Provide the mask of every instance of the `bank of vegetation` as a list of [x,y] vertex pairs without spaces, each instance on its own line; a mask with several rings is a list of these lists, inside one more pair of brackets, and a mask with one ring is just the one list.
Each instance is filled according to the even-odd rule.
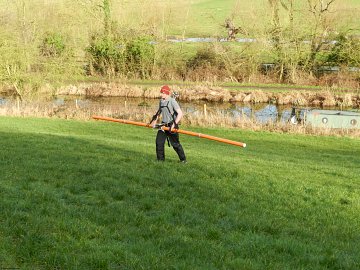
[[[174,1],[151,1],[151,5],[142,1],[118,1],[104,0],[56,1],[15,0],[1,3],[1,12],[0,77],[3,91],[15,91],[19,97],[25,98],[39,92],[48,84],[55,88],[65,83],[95,79],[100,80],[174,80],[203,82],[280,83],[318,85],[326,85],[334,88],[343,87],[358,89],[360,58],[359,25],[356,20],[360,5],[356,1],[316,0],[286,0],[250,1],[224,1],[221,5],[215,1],[200,2]],[[227,39],[227,42],[216,41],[199,43],[169,42],[170,38],[184,38],[193,36]],[[335,67],[336,73],[326,74]],[[237,37],[248,42],[236,42]]]
[[[191,85],[185,86],[171,85],[172,90],[178,100],[188,102],[195,101],[216,102],[220,103],[225,102],[238,102],[254,104],[259,103],[269,103],[279,105],[325,107],[339,107],[344,108],[360,106],[360,97],[359,93],[339,91],[315,89],[311,90],[302,89],[301,91],[277,90],[247,89],[239,90],[211,85]],[[159,98],[159,87],[138,86],[114,83],[82,83],[77,85],[71,85],[60,87],[55,91],[56,95],[64,96],[69,95],[80,96],[89,98],[104,97],[115,97],[138,98],[150,99]]]

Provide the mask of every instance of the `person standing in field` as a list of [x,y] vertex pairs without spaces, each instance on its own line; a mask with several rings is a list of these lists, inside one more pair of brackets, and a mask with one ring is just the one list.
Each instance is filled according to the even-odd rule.
[[150,124],[155,127],[155,123],[160,116],[161,115],[162,120],[161,124],[170,128],[169,131],[158,130],[156,138],[156,153],[158,161],[165,161],[165,148],[164,150],[165,141],[168,140],[169,145],[171,144],[173,148],[176,152],[179,158],[181,163],[186,163],[186,157],[182,146],[179,140],[179,135],[176,131],[175,133],[171,132],[172,129],[178,129],[178,125],[180,121],[183,116],[183,113],[178,103],[175,99],[170,96],[171,92],[170,87],[166,85],[161,87],[160,94],[161,98],[159,104],[159,109],[152,119]]

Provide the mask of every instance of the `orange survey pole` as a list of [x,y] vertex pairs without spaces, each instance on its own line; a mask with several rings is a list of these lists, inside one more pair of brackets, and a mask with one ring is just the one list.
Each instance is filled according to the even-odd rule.
[[[226,139],[213,136],[200,133],[194,132],[178,129],[173,129],[170,131],[201,138],[205,138],[207,139],[225,143],[233,145],[242,147],[246,147],[246,143],[239,142]],[[109,117],[93,116],[92,118],[96,120],[101,120],[120,123],[133,125],[145,127],[150,128],[154,128],[149,124],[127,120],[111,118]],[[163,126],[162,125],[161,130],[170,130],[170,128],[168,127]]]

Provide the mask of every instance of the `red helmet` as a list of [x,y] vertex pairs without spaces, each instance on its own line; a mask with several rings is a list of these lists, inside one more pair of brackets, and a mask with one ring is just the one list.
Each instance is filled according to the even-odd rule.
[[170,88],[168,85],[164,85],[163,87],[162,85],[160,92],[166,94],[166,95],[170,95],[170,91],[171,93]]

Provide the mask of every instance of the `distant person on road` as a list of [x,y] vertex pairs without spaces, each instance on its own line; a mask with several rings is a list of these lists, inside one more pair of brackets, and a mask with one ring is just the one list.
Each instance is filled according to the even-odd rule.
[[169,147],[171,143],[173,148],[176,152],[179,158],[181,163],[186,163],[186,157],[182,146],[179,140],[179,134],[176,132],[173,133],[171,130],[178,129],[178,125],[183,115],[183,113],[178,103],[174,98],[170,96],[171,92],[170,87],[166,85],[161,87],[160,94],[161,98],[159,104],[159,108],[157,112],[153,117],[150,124],[153,126],[155,126],[157,119],[161,116],[162,120],[161,124],[171,129],[168,131],[158,130],[156,138],[156,153],[158,161],[165,161],[165,148],[164,150],[165,141],[168,140]]

